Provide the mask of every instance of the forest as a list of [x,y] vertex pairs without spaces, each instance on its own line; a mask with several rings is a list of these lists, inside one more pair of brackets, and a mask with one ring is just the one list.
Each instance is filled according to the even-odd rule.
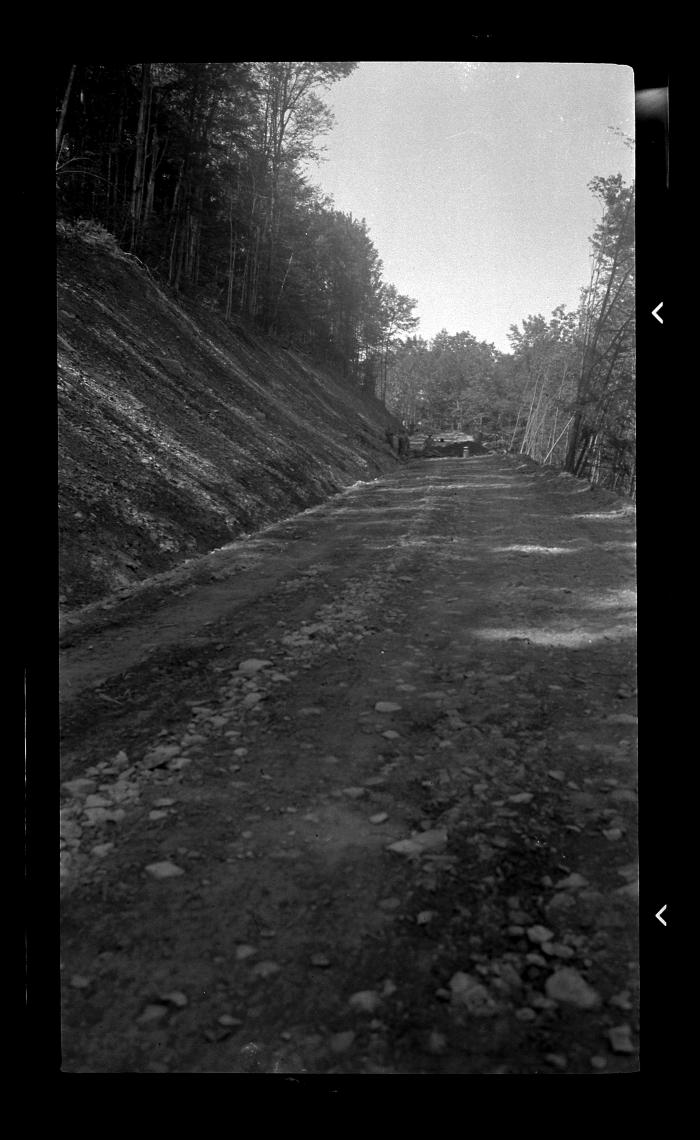
[[387,402],[407,422],[422,430],[474,430],[493,443],[630,496],[636,495],[634,228],[634,191],[617,176],[593,179],[589,188],[601,204],[601,220],[591,238],[591,275],[575,312],[559,305],[549,317],[530,315],[508,332],[512,352],[507,354],[465,332],[450,335],[445,329],[429,342],[413,335],[391,349],[385,391]]
[[322,97],[331,85],[353,73],[356,62],[78,63],[59,66],[56,85],[56,169],[58,229],[74,227],[93,242],[114,243],[177,295],[218,309],[230,323],[249,324],[324,365],[348,382],[373,391],[414,430],[478,431],[485,440],[633,497],[636,490],[635,403],[634,190],[617,175],[592,179],[589,188],[600,204],[600,221],[591,238],[591,275],[573,312],[559,305],[549,317],[531,314],[509,330],[510,354],[465,332],[441,332],[429,342],[416,335],[416,303],[384,279],[384,268],[365,221],[336,209],[304,176],[304,164],[318,156],[333,119]]

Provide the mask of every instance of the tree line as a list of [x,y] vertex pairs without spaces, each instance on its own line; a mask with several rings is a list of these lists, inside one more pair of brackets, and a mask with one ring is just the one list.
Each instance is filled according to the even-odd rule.
[[322,139],[334,121],[322,97],[331,85],[353,73],[356,62],[264,61],[258,62],[64,64],[59,67],[56,91],[56,172],[59,216],[69,223],[86,220],[110,234],[174,290],[216,304],[228,320],[244,320],[319,360],[347,379],[375,392],[406,424],[427,430],[478,430],[505,447],[632,495],[635,490],[634,186],[625,185],[620,175],[594,179],[589,187],[601,204],[601,220],[591,238],[591,277],[574,312],[560,306],[548,317],[531,315],[509,330],[510,354],[467,333],[440,333],[429,342],[416,335],[415,302],[383,279],[383,266],[365,222],[339,210],[304,178],[304,164],[319,155]]
[[415,327],[414,303],[384,280],[382,263],[364,221],[338,210],[303,178],[303,164],[319,156],[320,141],[334,121],[321,96],[331,85],[352,73],[356,62],[255,62],[67,64],[59,68],[56,91],[56,173],[59,216],[68,223],[87,220],[103,228],[177,292],[215,302],[228,320],[243,319],[330,366],[354,382],[378,392],[385,390],[389,356],[398,335]]
[[541,314],[531,315],[509,330],[510,353],[505,353],[465,332],[449,335],[445,329],[429,342],[411,336],[391,348],[386,388],[388,404],[408,423],[425,432],[450,429],[479,431],[498,445],[628,495],[636,495],[634,224],[634,185],[628,186],[619,175],[594,178],[588,187],[601,204],[601,219],[591,238],[591,275],[573,312],[559,305],[547,319]]

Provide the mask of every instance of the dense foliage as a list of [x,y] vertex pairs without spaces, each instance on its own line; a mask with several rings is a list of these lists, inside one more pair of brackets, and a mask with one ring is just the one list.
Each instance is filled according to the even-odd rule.
[[477,430],[508,447],[633,495],[635,490],[634,191],[619,175],[594,179],[589,186],[602,205],[601,220],[591,239],[591,278],[574,313],[558,306],[549,319],[532,314],[510,330],[510,355],[464,331],[451,335],[444,330],[429,342],[410,334],[417,324],[413,301],[383,280],[383,266],[364,222],[333,208],[302,176],[304,163],[313,158],[333,120],[321,96],[329,86],[352,73],[355,62],[288,62],[75,64],[58,69],[56,155],[59,215],[67,223],[100,227],[175,289],[218,305],[229,319],[245,319],[332,367],[338,373],[375,391],[408,424],[424,430]]
[[59,215],[68,222],[88,221],[101,226],[175,290],[215,301],[230,318],[241,317],[303,349],[359,383],[379,389],[385,376],[387,355],[397,334],[414,326],[413,303],[382,280],[382,265],[364,222],[342,213],[310,187],[301,175],[302,163],[318,155],[319,141],[333,121],[320,96],[332,84],[353,72],[353,62],[286,62],[91,64],[66,64],[57,75],[56,159]]
[[547,321],[541,314],[531,315],[510,329],[511,354],[504,354],[466,332],[450,335],[444,330],[430,342],[412,336],[392,350],[387,389],[388,404],[404,419],[421,430],[481,431],[491,441],[632,496],[636,488],[635,403],[634,190],[617,175],[593,180],[589,187],[602,204],[602,218],[591,238],[591,277],[574,312],[558,306]]

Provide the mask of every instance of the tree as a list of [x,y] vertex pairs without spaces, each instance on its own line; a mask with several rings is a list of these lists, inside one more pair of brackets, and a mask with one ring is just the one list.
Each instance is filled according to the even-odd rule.
[[564,306],[557,306],[548,323],[541,314],[529,317],[522,322],[522,329],[512,326],[509,334],[515,367],[521,378],[521,395],[517,417],[510,443],[512,448],[523,414],[523,426],[518,449],[542,463],[557,463],[563,460],[567,444],[566,439],[573,418],[566,412],[573,390],[573,374],[576,345],[577,313],[566,312]]
[[634,439],[635,325],[634,290],[635,249],[634,238],[634,186],[626,186],[619,174],[606,178],[595,178],[589,187],[603,205],[602,218],[591,239],[592,267],[590,285],[583,291],[579,314],[580,354],[576,391],[572,406],[572,424],[565,464],[567,470],[576,475],[589,474],[594,481],[606,482],[614,486],[621,482],[631,490],[634,483]]
[[57,199],[59,215],[70,222],[85,218],[102,226],[177,293],[187,293],[220,305],[228,321],[248,321],[325,361],[349,380],[385,390],[388,366],[400,332],[413,328],[412,302],[383,281],[383,267],[366,225],[319,196],[302,177],[302,161],[316,155],[333,118],[322,100],[323,91],[356,68],[353,62],[239,62],[60,64],[56,84]]
[[400,294],[392,284],[383,284],[379,287],[377,299],[378,303],[377,314],[378,338],[375,346],[379,356],[379,377],[377,394],[382,401],[385,399],[387,388],[387,377],[389,360],[394,348],[398,334],[410,332],[418,323],[418,318],[412,314],[417,302],[405,295]]

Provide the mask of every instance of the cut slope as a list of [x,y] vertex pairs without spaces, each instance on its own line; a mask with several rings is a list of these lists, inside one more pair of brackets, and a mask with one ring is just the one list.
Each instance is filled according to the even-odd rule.
[[58,235],[59,528],[61,601],[66,608],[81,606],[316,503],[359,479],[370,479],[395,466],[396,458],[385,440],[385,427],[398,425],[382,403],[348,383],[344,385],[300,356],[242,328],[227,324],[211,310],[176,304],[133,258],[74,236]]

